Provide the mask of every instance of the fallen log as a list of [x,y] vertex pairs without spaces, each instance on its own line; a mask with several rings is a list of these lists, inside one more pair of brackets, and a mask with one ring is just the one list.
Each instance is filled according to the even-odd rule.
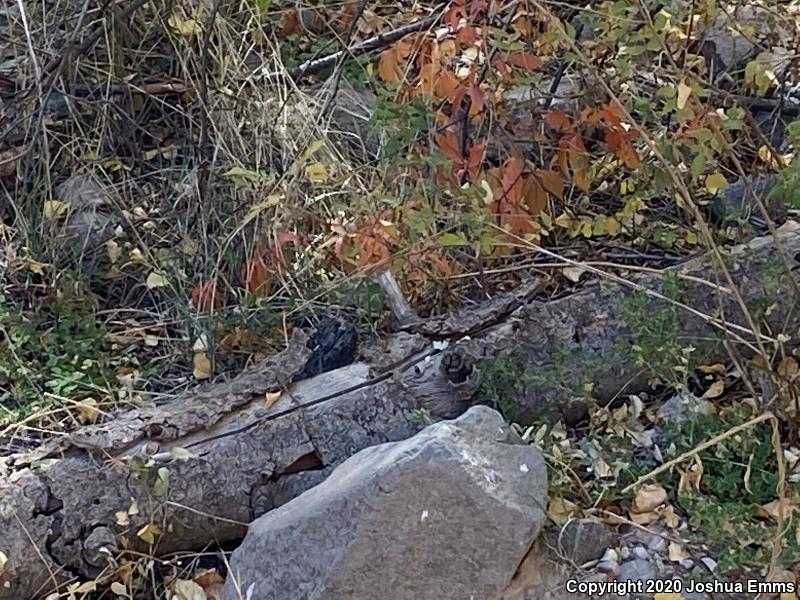
[[[622,390],[629,393],[646,389],[653,372],[666,365],[647,364],[641,337],[649,324],[670,324],[666,335],[677,336],[680,347],[693,347],[704,362],[725,360],[731,351],[742,361],[760,344],[773,350],[780,331],[792,336],[798,325],[795,270],[800,267],[800,231],[787,226],[779,238],[788,273],[770,236],[725,251],[725,262],[759,331],[753,333],[734,293],[718,277],[717,268],[707,255],[661,273],[648,272],[591,281],[573,295],[546,302],[531,300],[532,284],[482,307],[412,324],[408,330],[366,345],[359,362],[292,383],[310,357],[305,334],[296,331],[286,350],[228,382],[210,385],[161,405],[138,408],[30,451],[0,458],[0,600],[40,597],[68,582],[97,577],[118,556],[128,552],[161,554],[241,539],[249,522],[321,481],[335,465],[367,446],[407,438],[421,428],[425,417],[454,418],[480,398],[479,388],[487,363],[511,355],[527,383],[508,392],[508,407],[523,422],[547,409],[569,413],[569,406],[590,396],[606,403]],[[652,360],[666,358],[655,349]]]

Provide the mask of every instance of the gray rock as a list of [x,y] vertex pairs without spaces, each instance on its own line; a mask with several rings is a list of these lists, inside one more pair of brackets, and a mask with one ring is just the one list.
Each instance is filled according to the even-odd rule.
[[344,461],[324,482],[255,521],[242,544],[234,553],[222,599],[298,600],[390,598],[396,600],[424,598],[451,599],[498,597],[509,582],[545,523],[547,479],[544,460],[536,448],[522,444],[497,412],[485,407],[474,407],[458,419],[434,424],[408,440],[370,447]]
[[619,563],[612,561],[601,561],[596,567],[598,572],[602,573],[616,575],[619,573]]
[[666,539],[662,538],[664,537],[653,535],[648,543],[648,549],[658,553],[662,552],[666,549],[667,545]]
[[784,197],[779,194],[771,194],[778,181],[778,177],[774,175],[765,175],[747,179],[738,179],[720,191],[714,198],[709,207],[711,215],[716,222],[721,224],[734,223],[738,221],[749,221],[755,228],[766,229],[766,224],[754,196],[762,202],[771,220],[779,224],[783,223],[788,215],[789,198]]
[[648,559],[649,557],[647,550],[641,546],[635,546],[632,551],[635,558],[642,559]]
[[587,562],[600,559],[608,548],[614,544],[615,538],[613,531],[606,524],[590,519],[576,519],[569,522],[562,528],[548,531],[546,537],[559,555],[569,560],[577,565],[581,565]]
[[687,392],[682,392],[672,396],[672,397],[662,404],[657,413],[659,422],[663,422],[682,423],[693,416],[698,415],[711,414],[713,411],[713,404],[707,400],[696,396]]
[[618,581],[627,581],[625,580],[642,581],[651,580],[657,578],[657,571],[654,565],[648,560],[636,558],[635,559],[622,563],[617,578]]

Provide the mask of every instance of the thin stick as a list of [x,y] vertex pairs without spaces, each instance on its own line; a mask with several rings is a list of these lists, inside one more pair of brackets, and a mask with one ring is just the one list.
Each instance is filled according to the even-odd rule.
[[274,71],[262,74],[265,80],[272,81],[287,78],[296,80],[308,75],[312,75],[327,68],[335,66],[337,62],[348,56],[355,57],[380,48],[386,47],[410,33],[414,33],[434,25],[441,17],[441,13],[436,13],[420,20],[387,32],[381,33],[356,44],[352,47],[343,49],[324,57],[307,61],[289,72],[281,71]]

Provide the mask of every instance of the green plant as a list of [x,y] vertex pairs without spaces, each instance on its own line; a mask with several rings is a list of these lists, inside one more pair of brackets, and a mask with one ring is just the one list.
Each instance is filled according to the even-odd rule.
[[[110,346],[105,328],[97,322],[87,288],[81,281],[67,275],[60,278],[52,298],[46,298],[35,309],[0,293],[0,404],[6,407],[11,418],[18,418],[51,405],[53,396],[77,400],[96,395],[109,387],[109,383],[113,378],[108,362]],[[1,424],[6,417],[0,417]]]
[[[624,297],[620,303],[621,316],[631,331],[633,357],[636,364],[647,368],[656,376],[678,388],[685,387],[692,368],[692,347],[681,345],[680,310],[675,304],[651,298],[643,292],[635,291]],[[670,300],[677,301],[680,297],[680,285],[677,276],[667,272],[663,280],[661,294]]]
[[[674,491],[680,503],[689,513],[692,536],[712,546],[722,572],[737,567],[762,568],[769,563],[774,539],[778,534],[774,521],[766,517],[763,507],[776,499],[779,480],[775,453],[771,440],[772,430],[769,424],[761,423],[723,440],[697,454],[696,464],[702,465],[702,474],[695,486],[682,486],[679,471],[661,477],[662,484]],[[667,460],[695,448],[699,445],[752,418],[752,408],[741,402],[717,414],[701,414],[679,424],[667,424],[663,455]],[[792,564],[799,550],[791,514],[787,514],[781,559],[782,565]]]
[[795,149],[795,153],[791,162],[783,169],[779,172],[779,180],[768,196],[771,198],[777,197],[789,202],[793,208],[800,208],[800,121],[794,121],[787,126],[786,131],[786,137],[789,142]]
[[419,136],[421,132],[429,131],[434,121],[434,114],[428,105],[428,101],[422,97],[415,98],[409,102],[400,102],[396,99],[397,91],[395,86],[383,85],[378,88],[376,107],[370,122],[370,130],[374,133],[380,133],[385,136],[381,150],[381,159],[386,160],[396,161],[399,154]]

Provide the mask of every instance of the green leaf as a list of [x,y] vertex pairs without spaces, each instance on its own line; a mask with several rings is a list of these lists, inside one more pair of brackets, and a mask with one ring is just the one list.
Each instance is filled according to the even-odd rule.
[[466,245],[467,241],[465,236],[463,232],[448,232],[440,235],[438,239],[440,245],[445,246],[459,246]]

